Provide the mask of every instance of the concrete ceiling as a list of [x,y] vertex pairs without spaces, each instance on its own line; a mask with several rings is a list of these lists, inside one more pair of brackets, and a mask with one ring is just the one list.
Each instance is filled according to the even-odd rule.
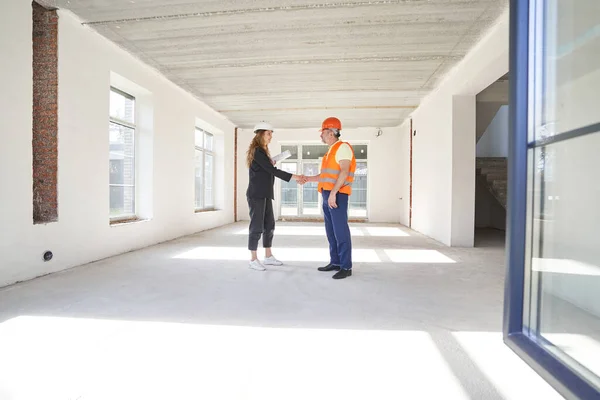
[[507,6],[507,0],[343,0],[338,1],[288,0],[43,0],[44,4],[70,10],[89,26],[160,71],[171,80],[223,114],[239,127],[248,128],[260,120],[267,120],[279,128],[301,128],[318,126],[323,118],[333,115],[339,117],[347,128],[363,126],[396,126],[404,120],[450,68],[463,57]]

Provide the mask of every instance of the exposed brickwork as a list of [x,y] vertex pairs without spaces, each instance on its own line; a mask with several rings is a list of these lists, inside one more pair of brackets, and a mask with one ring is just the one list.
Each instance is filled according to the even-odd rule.
[[58,152],[58,50],[57,46],[58,34],[58,16],[55,10],[48,10],[34,2],[32,3],[33,25],[32,37],[33,41],[33,137],[32,141],[33,157],[33,219],[35,224],[58,221],[57,180]]

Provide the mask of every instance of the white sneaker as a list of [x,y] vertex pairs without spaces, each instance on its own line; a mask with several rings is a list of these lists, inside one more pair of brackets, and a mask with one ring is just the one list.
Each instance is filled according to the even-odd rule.
[[260,262],[257,258],[256,260],[254,260],[249,262],[249,268],[260,271],[265,271],[266,269]]
[[272,256],[264,258],[263,263],[265,265],[270,265],[279,266],[283,265],[283,262],[282,262],[274,257],[275,256]]

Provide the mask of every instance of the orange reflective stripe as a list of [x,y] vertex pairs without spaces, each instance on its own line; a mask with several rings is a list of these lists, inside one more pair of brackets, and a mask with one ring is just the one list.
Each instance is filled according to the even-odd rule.
[[[322,160],[321,167],[321,171],[319,176],[318,191],[327,190],[332,190],[338,178],[341,171],[341,167],[335,158],[336,153],[339,148],[344,142],[339,141],[331,147],[329,151]],[[339,192],[350,195],[352,190],[351,188],[354,178],[356,167],[356,162],[352,147],[350,146],[352,153],[352,158],[348,175],[345,180],[344,185],[339,190]]]

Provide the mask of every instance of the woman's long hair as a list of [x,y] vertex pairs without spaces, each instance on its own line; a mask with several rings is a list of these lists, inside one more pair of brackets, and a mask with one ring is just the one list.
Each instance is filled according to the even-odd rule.
[[270,153],[264,141],[264,136],[265,130],[258,130],[253,138],[247,151],[247,160],[246,160],[248,169],[250,167],[254,158],[255,151],[257,147],[261,147],[267,154],[270,158]]

